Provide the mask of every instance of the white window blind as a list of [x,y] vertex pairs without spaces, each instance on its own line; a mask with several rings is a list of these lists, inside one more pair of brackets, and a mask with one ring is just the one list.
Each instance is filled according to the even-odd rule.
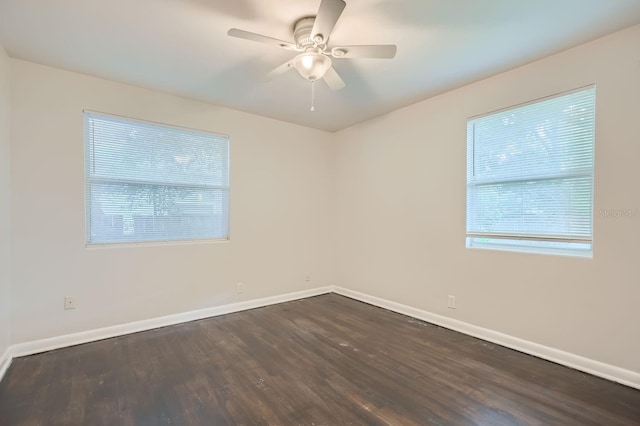
[[174,127],[91,112],[84,112],[86,216],[87,231],[85,236],[90,244],[211,239],[227,239],[229,230],[229,139],[225,136],[183,128]]
[[592,243],[595,97],[595,86],[469,120],[467,130],[467,246],[508,249],[531,249],[550,253],[591,254]]

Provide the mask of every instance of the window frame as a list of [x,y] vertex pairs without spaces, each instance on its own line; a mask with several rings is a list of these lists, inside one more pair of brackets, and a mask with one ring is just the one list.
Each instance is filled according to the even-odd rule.
[[[595,206],[594,200],[596,124],[597,112],[597,89],[595,83],[577,88],[474,116],[467,118],[467,164],[465,212],[466,228],[466,248],[544,254],[560,255],[589,258],[593,257],[594,224],[593,222]],[[475,149],[476,143],[474,123],[479,119],[517,110],[524,107],[563,97],[583,91],[593,91],[593,121],[591,134],[591,162],[590,167],[585,167],[573,172],[565,173],[557,173],[541,172],[538,177],[519,177],[511,175],[507,178],[497,178],[475,179],[470,176],[470,170],[475,168]],[[583,238],[572,236],[519,234],[514,232],[479,232],[470,231],[470,208],[469,193],[471,187],[483,185],[525,182],[540,182],[548,179],[577,178],[590,178],[590,233],[588,238]],[[468,164],[472,161],[473,165]]]
[[[230,185],[231,168],[230,159],[231,141],[229,135],[182,126],[159,122],[92,110],[84,109],[82,114],[83,120],[84,175],[85,241],[85,248],[110,248],[161,245],[181,245],[225,242],[230,240],[230,204],[231,194]],[[90,157],[88,130],[86,124],[89,116],[102,117],[134,124],[138,122],[142,125],[184,131],[193,134],[202,134],[226,141],[226,185],[214,185],[205,183],[195,184],[187,184],[179,182],[145,182],[134,179],[127,179],[111,178],[112,182],[149,185],[147,186],[165,186],[193,188],[203,188],[220,190],[226,193],[226,203],[220,203],[222,211],[226,206],[225,225],[226,235],[219,237],[186,238],[142,239],[115,241],[92,241],[91,214],[92,206],[91,183],[96,181],[107,182],[111,179],[102,177],[96,178],[91,176]]]

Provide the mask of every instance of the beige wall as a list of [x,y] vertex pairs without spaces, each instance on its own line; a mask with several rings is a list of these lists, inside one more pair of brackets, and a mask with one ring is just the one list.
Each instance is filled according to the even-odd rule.
[[[352,289],[450,317],[640,373],[640,264],[639,257],[640,217],[611,219],[599,214],[602,209],[640,209],[640,181],[638,123],[640,111],[640,25],[627,30],[494,77],[442,95],[337,133],[338,150],[335,168],[336,199],[339,215],[335,230],[341,238],[337,283]],[[597,83],[597,105],[595,174],[594,257],[589,259],[465,249],[466,121],[469,117],[593,83]],[[447,295],[457,296],[457,310],[447,309]],[[429,70],[420,71],[429,79]]]
[[9,153],[9,84],[9,60],[2,46],[0,46],[0,357],[9,346],[10,332],[10,289],[9,285],[10,275],[10,197],[9,170],[10,166]]
[[[640,169],[636,163],[640,152],[635,123],[640,113],[640,27],[635,27],[532,64],[422,102],[334,134],[330,134],[164,94],[11,59],[11,142],[12,344],[37,339],[315,287],[336,284],[635,371],[640,371],[640,311],[637,306],[640,295],[637,238],[640,234],[640,218],[606,218],[598,213],[604,209],[640,209]],[[597,121],[594,238],[594,259],[586,259],[465,249],[466,121],[468,117],[593,83],[597,83]],[[222,243],[86,249],[84,244],[82,109],[88,109],[231,134],[231,241]],[[64,312],[61,304],[65,295],[76,296],[78,309]],[[458,310],[446,309],[447,294],[457,296]],[[235,295],[235,282],[245,282],[245,294]],[[0,186],[1,202],[8,202],[6,186]],[[1,146],[7,152],[5,127]],[[6,108],[5,89],[0,94]]]
[[[12,344],[245,300],[282,294],[330,284],[333,272],[329,259],[329,186],[327,182],[330,150],[327,133],[168,95],[17,60],[11,59],[12,127],[11,171],[13,268],[12,275]],[[88,109],[227,134],[231,136],[231,240],[227,242],[90,249],[84,246],[83,109]],[[63,311],[63,296],[76,296],[77,310]],[[245,292],[241,296],[235,293],[235,282],[244,282]],[[311,282],[305,282],[306,274],[311,274]]]

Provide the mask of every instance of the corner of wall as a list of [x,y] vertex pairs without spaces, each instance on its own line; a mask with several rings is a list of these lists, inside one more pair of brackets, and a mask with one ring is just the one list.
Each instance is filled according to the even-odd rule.
[[0,45],[0,379],[12,361],[9,355],[10,336],[10,311],[11,307],[10,294],[11,268],[10,209],[10,140],[9,117],[10,112],[9,69],[9,58],[2,45]]

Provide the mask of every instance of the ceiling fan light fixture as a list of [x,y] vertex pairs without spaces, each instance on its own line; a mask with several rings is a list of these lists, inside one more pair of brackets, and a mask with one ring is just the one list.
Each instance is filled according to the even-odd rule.
[[306,52],[295,57],[293,61],[293,65],[303,78],[312,81],[322,78],[328,69],[331,67],[332,63],[331,59],[327,56],[317,52]]

